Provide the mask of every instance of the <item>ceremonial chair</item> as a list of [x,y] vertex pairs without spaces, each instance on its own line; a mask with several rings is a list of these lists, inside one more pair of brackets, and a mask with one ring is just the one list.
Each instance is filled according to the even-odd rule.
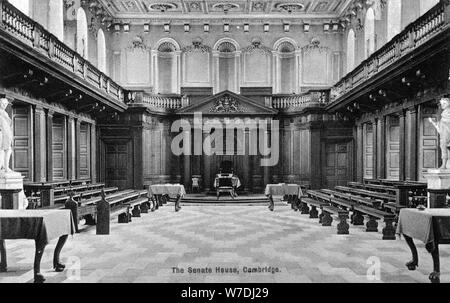
[[219,177],[218,180],[218,185],[216,190],[217,192],[217,197],[218,201],[220,197],[220,193],[226,192],[224,193],[229,193],[233,200],[235,196],[235,193],[233,185],[232,177]]

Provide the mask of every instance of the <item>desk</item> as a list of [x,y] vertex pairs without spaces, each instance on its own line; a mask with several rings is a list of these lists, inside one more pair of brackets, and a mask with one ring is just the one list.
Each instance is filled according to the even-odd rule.
[[403,235],[412,253],[412,260],[406,264],[409,270],[415,270],[418,265],[418,259],[417,250],[415,245],[413,239],[417,239],[425,243],[427,251],[432,255],[434,267],[434,271],[430,275],[431,282],[436,283],[440,283],[440,271],[439,248],[439,244],[450,244],[450,209],[428,209],[421,211],[417,209],[402,209],[400,212],[397,230],[398,234]]
[[34,264],[34,277],[36,283],[41,283],[46,280],[40,273],[40,262],[46,246],[53,239],[59,238],[58,243],[55,249],[53,262],[55,271],[60,271],[64,270],[64,265],[60,263],[59,256],[68,236],[75,233],[75,226],[73,220],[72,215],[70,210],[0,210],[0,250],[1,254],[0,271],[7,272],[7,262],[5,240],[24,239],[35,240],[35,244],[36,248]]
[[265,194],[268,198],[270,203],[269,208],[273,212],[274,208],[273,196],[283,196],[283,197],[287,196],[288,200],[288,203],[290,203],[292,208],[296,211],[298,211],[298,203],[303,194],[302,190],[300,185],[294,184],[285,184],[270,184],[266,185]]
[[153,203],[152,210],[153,211],[162,205],[162,201],[164,196],[168,196],[168,197],[176,199],[175,206],[175,211],[178,212],[181,208],[179,204],[182,197],[186,196],[186,191],[184,186],[180,184],[156,184],[149,187],[149,196],[156,200],[156,203]]

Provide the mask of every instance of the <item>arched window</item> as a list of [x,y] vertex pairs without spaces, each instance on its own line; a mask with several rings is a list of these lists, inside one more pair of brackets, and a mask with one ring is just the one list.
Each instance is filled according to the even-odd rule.
[[401,31],[402,17],[401,11],[402,9],[402,0],[389,0],[388,2],[387,15],[387,38],[388,42],[390,40]]
[[30,5],[29,0],[9,0],[10,3],[25,14],[29,16],[30,10]]
[[350,29],[348,33],[347,42],[347,73],[353,70],[355,66],[355,33],[353,29]]
[[49,0],[49,13],[48,26],[48,30],[56,36],[59,40],[64,41],[64,14],[63,1],[59,0]]
[[76,49],[79,54],[84,58],[88,59],[88,31],[87,20],[86,15],[84,9],[80,7],[78,10],[77,15],[77,39]]
[[365,32],[364,37],[365,35],[365,53],[367,59],[375,50],[375,17],[374,10],[370,7],[367,11],[366,15],[364,28]]
[[229,90],[238,93],[239,88],[238,81],[238,54],[237,52],[239,47],[237,43],[230,39],[225,39],[217,42],[213,49],[219,53],[218,64],[218,72],[217,70],[218,83],[217,81],[218,92]]
[[157,51],[158,55],[157,62],[157,79],[158,93],[164,94],[177,93],[179,89],[178,67],[179,65],[179,52],[180,48],[178,44],[175,40],[171,39],[165,39],[158,42]]
[[296,47],[291,43],[293,42],[285,41],[278,45],[277,51],[279,58],[279,73],[280,89],[279,93],[291,94],[296,92],[296,87],[295,83],[296,79],[295,75],[296,71],[296,64],[295,53]]
[[102,29],[98,29],[97,46],[97,51],[98,69],[104,73],[106,73],[107,60],[106,55],[106,42],[104,33]]

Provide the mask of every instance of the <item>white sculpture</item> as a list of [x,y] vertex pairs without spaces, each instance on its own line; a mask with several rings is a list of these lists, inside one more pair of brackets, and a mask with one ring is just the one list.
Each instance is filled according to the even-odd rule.
[[13,130],[12,121],[7,112],[6,113],[6,108],[9,104],[9,101],[5,98],[1,98],[0,101],[0,172],[10,172],[12,171],[9,166],[10,159],[12,154]]
[[[19,173],[15,173],[10,169],[9,164],[11,157],[12,153],[13,133],[13,127],[11,119],[6,111],[7,106],[9,105],[9,101],[5,98],[0,98],[0,175],[4,178],[8,178],[15,177],[14,174],[21,176]],[[23,190],[23,187],[22,183],[19,184],[22,189],[19,193],[19,202],[18,209],[26,209],[28,205],[28,201]]]
[[449,160],[450,152],[450,98],[441,98],[440,105],[443,111],[441,115],[441,118],[437,123],[434,118],[429,118],[430,123],[435,127],[439,134],[440,140],[440,146],[442,157],[442,164],[440,169],[450,169],[450,158]]

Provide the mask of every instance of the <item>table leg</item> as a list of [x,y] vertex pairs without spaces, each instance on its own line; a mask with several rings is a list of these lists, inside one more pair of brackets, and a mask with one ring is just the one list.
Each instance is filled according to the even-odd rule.
[[46,245],[47,244],[41,244],[37,242],[39,241],[35,241],[35,245],[36,249],[35,251],[34,268],[34,282],[37,283],[43,283],[45,280],[44,276],[40,273],[40,269],[41,261]]
[[412,238],[408,236],[404,235],[403,235],[407,244],[409,247],[411,251],[412,255],[412,260],[405,264],[409,270],[414,270],[417,268],[418,264],[418,256],[417,249]]
[[60,262],[60,255],[61,251],[65,244],[68,238],[68,235],[65,235],[60,237],[57,244],[55,248],[53,260],[53,267],[56,272],[61,272],[65,269],[65,265],[61,263]]
[[181,210],[181,208],[179,204],[181,199],[181,195],[178,195],[176,199],[175,206],[175,212],[179,212],[177,211]]
[[7,270],[7,262],[6,247],[5,240],[0,240],[0,272],[6,272]]
[[270,211],[274,211],[274,204],[273,197],[272,195],[268,195],[269,203],[269,209]]
[[440,266],[439,247],[439,243],[435,242],[436,243],[431,243],[426,245],[426,248],[428,252],[432,255],[433,263],[433,271],[429,276],[430,281],[433,283],[440,283]]

